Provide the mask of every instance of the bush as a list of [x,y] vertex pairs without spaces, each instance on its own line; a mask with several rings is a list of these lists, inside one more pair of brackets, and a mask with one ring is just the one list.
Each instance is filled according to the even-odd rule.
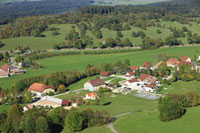
[[166,122],[171,120],[176,119],[180,117],[184,114],[184,109],[181,103],[177,102],[178,101],[172,100],[173,99],[169,96],[165,96],[164,98],[160,98],[159,101],[159,106],[160,118],[162,121],[166,121]]

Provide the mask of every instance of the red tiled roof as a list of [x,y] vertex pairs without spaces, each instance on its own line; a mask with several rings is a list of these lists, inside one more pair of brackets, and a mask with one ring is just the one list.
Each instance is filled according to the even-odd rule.
[[4,77],[9,75],[8,71],[2,72],[4,71],[0,71],[0,77]]
[[62,100],[62,105],[65,106],[69,106],[69,100]]
[[177,59],[175,58],[170,58],[166,63],[166,64],[171,65],[177,65],[181,62]]
[[4,64],[1,68],[1,70],[6,71],[7,71],[12,67],[10,65]]
[[158,67],[165,62],[161,61],[156,64],[157,68]]
[[128,82],[133,83],[134,82],[138,82],[140,80],[136,79],[130,79],[132,80],[128,80]]
[[138,70],[136,69],[140,68],[137,66],[132,66],[128,68],[132,71]]
[[139,78],[142,82],[143,81],[150,75],[146,74],[141,75]]
[[178,64],[180,68],[181,65],[187,65],[185,64],[192,65],[192,62],[191,62],[182,61]]
[[155,84],[150,84],[146,85],[146,87],[153,88],[155,87]]
[[148,76],[145,80],[147,82],[151,84],[155,84],[155,83],[157,80],[157,78],[152,76]]
[[90,98],[91,97],[96,96],[96,93],[92,92],[87,94]]
[[125,75],[128,76],[134,76],[134,72],[129,72]]
[[147,68],[150,66],[151,68],[152,66],[151,62],[144,62],[144,65],[143,63],[142,67]]
[[53,86],[49,86],[44,84],[39,83],[35,83],[31,85],[28,90],[42,93],[45,89],[54,89],[54,87]]
[[101,76],[108,77],[110,74],[110,72],[103,71],[101,75]]
[[105,81],[103,79],[97,78],[96,79],[87,81],[92,84],[93,88],[94,87],[100,86],[105,84]]
[[183,56],[181,59],[181,61],[185,61],[190,57],[186,56]]

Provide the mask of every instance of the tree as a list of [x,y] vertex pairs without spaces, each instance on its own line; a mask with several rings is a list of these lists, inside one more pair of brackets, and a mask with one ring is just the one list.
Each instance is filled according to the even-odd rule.
[[131,29],[129,25],[129,24],[126,23],[123,28],[123,30],[130,30]]
[[41,116],[37,118],[36,123],[36,133],[49,133],[48,124],[47,120],[43,117]]
[[0,60],[1,62],[4,58],[4,56],[1,52],[0,54]]
[[49,122],[55,124],[63,126],[64,124],[65,118],[67,114],[67,111],[61,107],[56,107],[58,108],[53,109],[48,115]]
[[25,99],[26,103],[28,103],[32,102],[32,93],[30,91],[26,91],[25,94]]
[[30,112],[28,116],[28,117],[25,118],[25,122],[24,133],[35,133],[35,129],[36,129],[35,125],[35,121],[33,116]]
[[122,34],[119,30],[117,33],[117,37],[121,38],[122,37],[124,36]]
[[74,132],[77,131],[81,131],[83,128],[83,124],[84,120],[82,115],[78,110],[72,109],[71,109],[68,114],[65,120],[65,128],[66,126],[69,130],[70,128],[70,131]]
[[138,35],[134,30],[132,33],[132,37],[138,37]]
[[13,131],[19,132],[18,131],[19,129],[20,119],[23,113],[23,110],[21,106],[17,104],[13,104],[15,105],[12,105],[8,112],[7,123],[6,121],[6,126],[8,126],[11,128],[5,127],[12,132]]
[[63,93],[67,91],[67,88],[62,84],[60,85],[59,86],[57,92],[59,93]]
[[176,119],[180,117],[184,114],[184,109],[181,103],[177,102],[178,101],[172,100],[173,99],[169,96],[165,96],[164,98],[160,98],[159,100],[159,104],[158,108],[160,113],[160,119],[163,121],[169,121],[173,119]]
[[157,34],[161,34],[162,32],[158,29],[157,31],[156,29]]

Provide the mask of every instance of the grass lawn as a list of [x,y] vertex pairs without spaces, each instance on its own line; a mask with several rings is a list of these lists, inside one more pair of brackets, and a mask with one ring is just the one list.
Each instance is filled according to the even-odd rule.
[[167,54],[171,55],[184,56],[182,55],[193,57],[195,53],[196,50],[200,49],[200,47],[174,47],[172,48],[162,48],[154,50],[141,51],[137,52],[133,52],[121,53],[111,54],[91,55],[77,55],[59,56],[38,60],[38,62],[42,64],[45,68],[37,69],[28,69],[28,73],[21,75],[16,75],[9,78],[6,78],[0,79],[0,86],[4,89],[11,87],[14,83],[20,79],[41,75],[47,74],[59,71],[71,70],[76,69],[80,71],[84,71],[87,64],[92,64],[100,66],[103,62],[110,63],[115,63],[120,60],[125,61],[123,60],[129,59],[132,66],[133,65],[142,65],[145,61],[149,61],[153,63],[154,65],[157,61],[158,60],[154,57],[160,54]]
[[186,114],[180,118],[176,120],[173,120],[169,122],[161,122],[159,118],[159,113],[156,111],[152,112],[152,111],[143,112],[135,113],[129,115],[123,116],[119,118],[114,122],[114,126],[116,129],[118,131],[122,133],[129,133],[133,132],[138,133],[150,133],[148,132],[155,133],[191,133],[198,133],[200,130],[200,122],[199,124],[200,115],[199,110],[200,112],[200,107],[195,107],[191,108],[188,108]]
[[117,79],[113,79],[110,83],[110,84],[114,84],[112,83],[123,81],[127,79],[121,78],[115,78]]
[[172,93],[180,93],[186,91],[194,91],[200,94],[200,82],[198,81],[192,81],[188,82],[182,81],[179,81],[172,83],[172,85],[167,88],[169,89],[165,90],[165,92]]
[[12,105],[0,105],[0,112],[6,111],[7,112],[11,106]]
[[[79,132],[81,133],[111,133],[110,129],[105,126],[101,126],[99,127],[91,127],[86,129],[82,131]],[[64,133],[68,133],[71,132],[67,129],[65,129],[61,132]]]

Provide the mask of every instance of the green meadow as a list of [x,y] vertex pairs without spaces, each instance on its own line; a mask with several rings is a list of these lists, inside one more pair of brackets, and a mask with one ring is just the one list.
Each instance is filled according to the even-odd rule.
[[[53,25],[49,25],[49,27],[51,27],[56,26],[54,27],[61,29],[57,32],[61,33],[59,35],[55,36],[52,35],[52,31],[43,31],[45,32],[41,33],[47,37],[20,37],[4,39],[0,40],[6,45],[2,48],[0,50],[9,50],[14,49],[17,45],[28,46],[32,49],[53,49],[53,45],[57,43],[65,42],[65,36],[71,29],[72,24],[55,24]],[[135,32],[142,31],[149,37],[156,39],[156,38],[160,38],[163,40],[172,33],[168,28],[171,27],[176,27],[176,28],[181,30],[183,26],[186,26],[193,33],[200,33],[200,24],[194,23],[190,24],[192,25],[186,24],[181,24],[176,22],[162,21],[161,20],[161,25],[166,27],[164,28],[160,28],[155,26],[153,27],[147,27],[147,31],[140,28],[131,26],[131,30],[123,31],[120,32],[123,34],[122,40],[126,38],[129,38],[132,43],[136,46],[140,46],[142,43],[142,39],[139,37],[132,37],[132,32],[135,31]],[[117,31],[109,30],[105,28],[101,28],[102,33],[103,37],[102,39],[96,39],[91,32],[87,30],[87,35],[93,38],[94,40],[94,44],[98,46],[99,42],[105,41],[108,37],[116,38],[117,36]],[[185,44],[188,44],[187,37],[183,38],[177,38],[180,40]],[[76,31],[80,33],[80,31],[76,25],[74,25],[76,30]],[[163,33],[159,34],[157,32],[158,29]],[[159,22],[154,22],[157,23]]]
[[156,55],[161,54],[167,54],[171,55],[184,56],[184,55],[189,56],[193,58],[195,51],[200,49],[200,47],[196,46],[193,47],[180,47],[162,48],[154,50],[140,51],[136,52],[118,53],[110,54],[90,55],[83,55],[85,54],[79,55],[78,55],[56,56],[39,60],[38,61],[41,65],[42,63],[43,68],[37,69],[28,69],[28,73],[21,75],[17,75],[7,78],[0,79],[0,86],[5,89],[11,87],[14,83],[20,79],[36,76],[43,75],[59,71],[71,70],[76,69],[80,71],[84,71],[87,64],[92,64],[100,66],[103,62],[110,63],[114,63],[120,60],[125,61],[123,60],[129,59],[132,66],[133,65],[142,65],[145,61],[149,61],[153,63],[154,65],[157,61]]
[[180,118],[176,120],[173,120],[169,122],[161,122],[159,118],[159,114],[158,111],[148,111],[136,113],[132,113],[132,114],[120,117],[114,122],[114,126],[118,132],[119,131],[121,133],[133,133],[131,132],[140,133],[150,133],[148,132],[155,133],[191,133],[198,133],[200,129],[200,122],[199,124],[200,115],[199,110],[200,112],[200,107],[194,107],[192,108],[187,108],[186,114],[184,115]]

